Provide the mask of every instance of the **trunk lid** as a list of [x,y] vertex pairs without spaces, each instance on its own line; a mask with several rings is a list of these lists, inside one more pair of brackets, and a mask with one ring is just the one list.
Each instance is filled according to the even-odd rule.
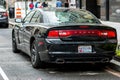
[[59,38],[63,41],[102,41],[108,39],[112,38],[110,39],[116,38],[116,30],[113,28],[103,25],[70,25],[68,26],[64,26],[54,27],[49,29],[47,38],[53,38],[51,39],[58,38]]

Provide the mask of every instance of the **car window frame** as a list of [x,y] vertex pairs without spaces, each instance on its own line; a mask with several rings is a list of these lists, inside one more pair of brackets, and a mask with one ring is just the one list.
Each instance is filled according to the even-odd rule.
[[[43,17],[40,11],[35,11],[35,12],[31,19],[30,23],[43,23]],[[35,15],[36,20],[32,19],[34,18]],[[37,18],[36,16],[37,13]],[[33,21],[32,22],[32,20],[33,20]]]
[[[31,11],[25,16],[25,18],[23,19],[23,23],[30,23],[31,20],[33,16],[35,14],[35,11]],[[24,20],[26,19],[29,18],[29,21],[28,22]],[[31,15],[30,17],[27,16]],[[31,15],[32,14],[32,15]]]

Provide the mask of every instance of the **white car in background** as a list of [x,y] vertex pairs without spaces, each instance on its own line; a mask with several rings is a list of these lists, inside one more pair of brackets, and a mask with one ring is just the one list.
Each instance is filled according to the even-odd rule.
[[2,6],[0,4],[0,29],[1,27],[8,28],[8,13],[6,9]]

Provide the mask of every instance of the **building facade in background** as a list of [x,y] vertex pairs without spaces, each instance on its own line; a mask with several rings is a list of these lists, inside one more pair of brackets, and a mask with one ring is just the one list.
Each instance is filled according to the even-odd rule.
[[[69,7],[79,8],[88,10],[90,11],[99,18],[103,20],[108,20],[118,22],[120,22],[120,0],[68,0],[69,4]],[[7,6],[8,7],[13,7],[15,6],[15,2],[20,1],[32,1],[30,0],[6,0]],[[47,0],[49,3],[49,5],[54,7],[57,5],[55,5],[57,0]],[[64,2],[67,0],[61,0],[63,3],[64,5]],[[37,1],[39,0],[32,0],[35,2]],[[5,0],[0,0],[0,2],[4,1]],[[40,0],[38,1],[41,1],[41,2],[45,0]]]

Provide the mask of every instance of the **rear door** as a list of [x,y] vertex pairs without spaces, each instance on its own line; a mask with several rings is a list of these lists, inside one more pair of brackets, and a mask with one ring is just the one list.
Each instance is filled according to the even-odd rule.
[[25,46],[22,48],[25,53],[27,51],[26,48],[27,47],[29,46],[27,45],[26,44],[27,41],[25,41],[26,35],[27,37],[26,30],[29,30],[30,28],[30,27],[26,25],[29,25],[30,21],[32,17],[35,12],[36,11],[32,11],[24,18],[23,22],[22,26],[23,25],[22,31],[21,35],[23,36],[22,39],[22,41],[23,39],[22,44]]
[[41,16],[40,11],[34,11],[36,12],[32,13],[31,12],[32,16],[29,23],[25,25],[24,34],[24,40],[25,50],[29,52],[26,52],[30,54],[30,40],[31,36],[34,36],[34,31],[37,29],[38,25],[36,25],[44,20],[41,20],[40,22],[40,14]]

